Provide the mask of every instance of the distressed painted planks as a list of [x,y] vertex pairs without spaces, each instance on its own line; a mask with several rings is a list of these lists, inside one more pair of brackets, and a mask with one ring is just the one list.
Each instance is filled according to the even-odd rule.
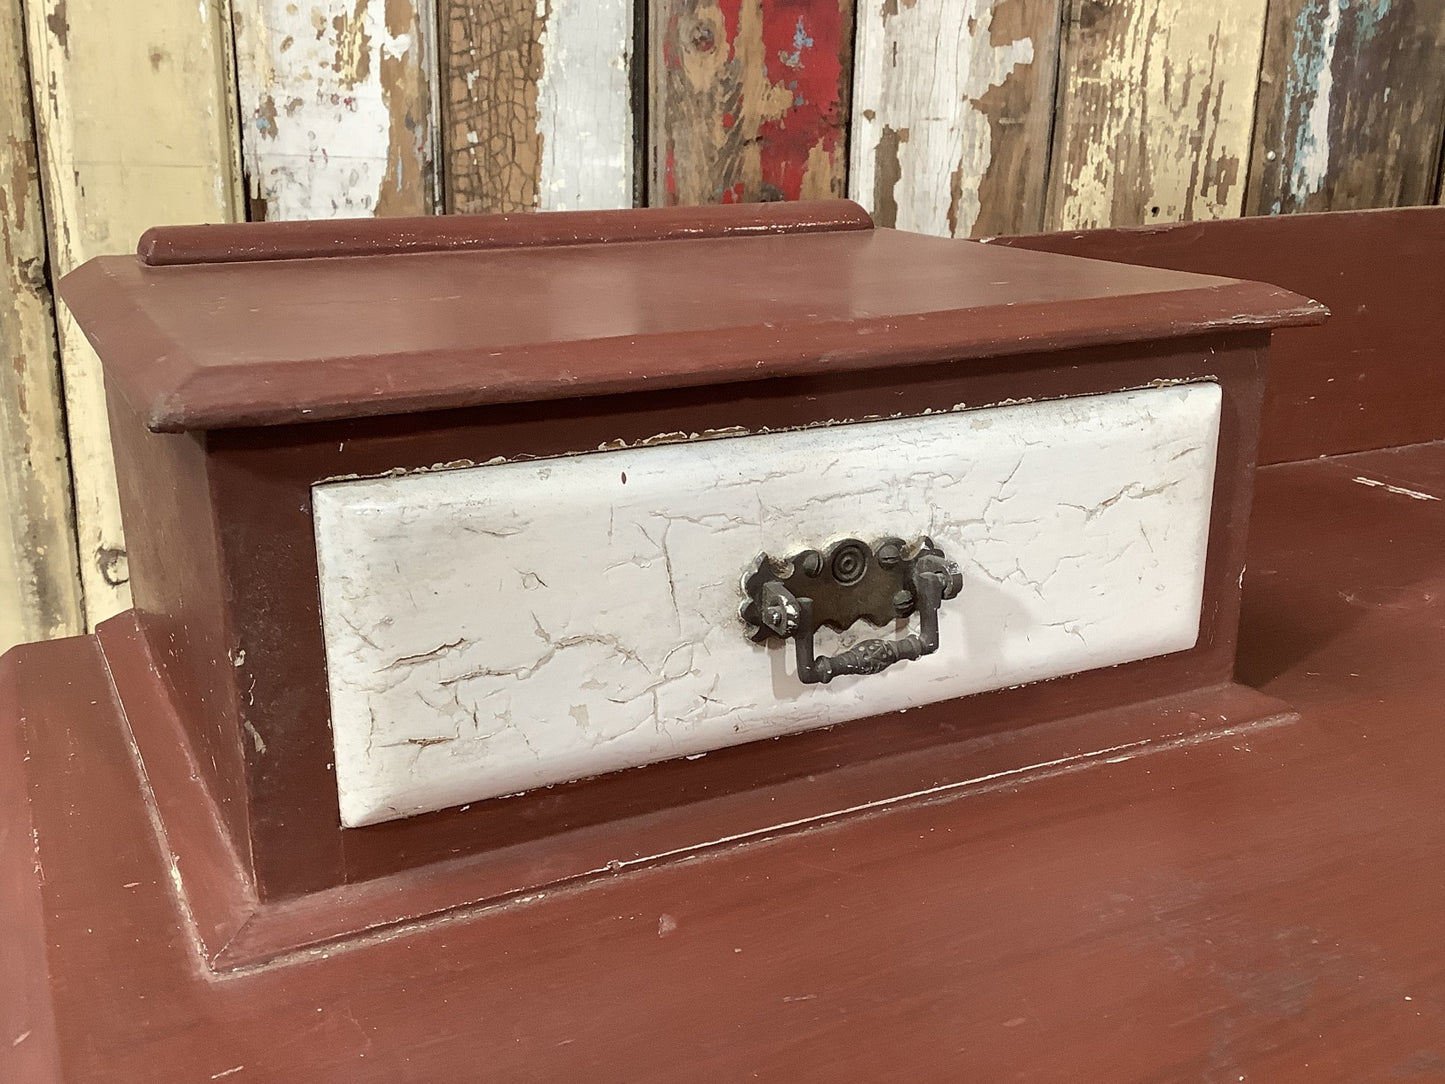
[[24,23],[18,0],[0,2],[0,260],[0,480],[0,652],[21,641],[75,634],[83,627],[61,399],[59,364],[47,270],[46,245],[24,42]]
[[[235,147],[234,91],[229,60],[230,39],[225,0],[159,0],[121,5],[102,0],[34,0],[25,10],[53,273],[58,277],[96,254],[130,252],[142,231],[158,223],[230,220],[239,208]],[[79,557],[87,620],[92,623],[129,606],[126,563],[99,363],[63,305],[56,305],[75,500]]]
[[1248,198],[1249,213],[1316,211],[1425,204],[1435,199],[1445,103],[1445,5],[1438,0],[1273,0],[1270,6]]
[[433,213],[438,199],[434,165],[435,9],[432,0],[233,0],[244,169],[253,219],[287,220]]
[[650,153],[648,201],[654,204],[692,204],[842,196],[846,185],[846,140],[851,90],[853,0],[653,0],[650,7],[649,108]]
[[1046,224],[1051,230],[1232,217],[1242,213],[1267,0],[1228,0],[1208,4],[1192,0],[1068,0]]
[[634,14],[631,0],[443,0],[443,96],[447,210],[468,213],[620,208],[634,203],[636,143],[632,80]]
[[909,3],[896,0],[869,0],[859,9],[853,103],[852,197],[868,207],[879,225],[945,236],[977,236],[1038,231],[1042,226],[1059,42],[1060,0],[931,0]]

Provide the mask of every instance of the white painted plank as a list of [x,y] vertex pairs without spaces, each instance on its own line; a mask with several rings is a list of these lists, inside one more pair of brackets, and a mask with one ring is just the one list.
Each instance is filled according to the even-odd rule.
[[945,237],[1037,231],[1041,224],[1058,43],[1059,0],[935,0],[901,5],[895,0],[870,0],[860,5],[855,58],[851,195],[871,211],[880,225]]
[[[1197,641],[1220,406],[1218,386],[1198,384],[1051,402],[320,485],[314,499],[337,774],[344,824],[359,825],[973,693],[1185,649]],[[790,648],[752,644],[737,619],[740,576],[761,550],[780,556],[847,537],[916,536],[927,533],[964,568],[964,593],[943,606],[938,654],[823,686],[798,683]],[[834,642],[843,644],[880,635],[864,622]]]
[[[230,40],[226,0],[148,0],[143,4],[116,4],[101,0],[38,0],[27,7],[27,28],[53,273],[58,276],[96,255],[131,252],[141,232],[157,224],[234,220],[239,206],[238,172],[235,163],[235,97],[229,71]],[[73,470],[79,552],[87,621],[94,623],[129,606],[128,578],[99,362],[63,304],[57,306],[69,445]]]
[[253,217],[280,220],[427,214],[435,210],[436,190],[432,149],[435,87],[435,8],[433,0],[297,0],[232,0],[241,109],[243,158]]
[[636,136],[630,83],[633,45],[632,0],[443,0],[443,25],[447,31],[446,59],[447,207],[459,213],[607,209],[633,205]]
[[551,0],[542,38],[542,71],[538,89],[538,128],[542,141],[542,159],[538,190],[539,210],[577,210],[622,208],[633,205],[634,135],[630,80],[632,45],[632,5],[629,0]]
[[25,30],[18,0],[0,0],[0,251],[4,261],[0,271],[0,653],[23,641],[73,634],[82,630],[81,595],[73,529],[68,457],[63,430],[59,365],[50,288],[46,276],[46,243],[25,51]]
[[1445,64],[1445,4],[1398,3],[1388,0],[1270,0],[1245,213],[1295,213],[1423,204],[1433,201],[1441,164],[1445,87],[1439,73]]

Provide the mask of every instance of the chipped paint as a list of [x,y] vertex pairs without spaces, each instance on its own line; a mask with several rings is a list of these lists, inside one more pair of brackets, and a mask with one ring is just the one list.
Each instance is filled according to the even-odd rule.
[[[1296,194],[1316,192],[1324,185],[1329,166],[1329,117],[1332,82],[1331,62],[1339,34],[1342,0],[1319,0],[1302,8],[1296,19],[1295,47],[1289,71],[1287,94],[1303,115],[1296,129],[1296,140],[1292,152],[1293,167],[1290,184]],[[1273,214],[1283,209],[1283,194],[1273,204]]]
[[235,15],[237,63],[243,117],[242,152],[249,194],[257,216],[275,220],[431,213],[436,198],[432,153],[434,8],[429,0],[316,0],[304,5],[282,0],[261,0],[250,13]]
[[874,8],[860,19],[857,49],[854,142],[859,151],[851,184],[854,197],[869,206],[878,224],[948,237],[1036,229],[1040,224],[1058,18],[1055,0],[965,0],[961,3],[920,5],[873,0]]
[[24,53],[24,29],[17,4],[0,9],[0,127],[8,136],[0,141],[0,652],[21,641],[78,633],[83,628],[78,567],[73,531],[68,459],[63,428],[60,379],[51,295],[45,268],[46,253],[37,154],[31,120],[32,110]]
[[851,1],[811,3],[800,0],[662,0],[653,9],[654,35],[660,46],[652,64],[650,122],[654,158],[648,198],[652,203],[687,204],[744,202],[843,195],[846,166],[846,128],[849,110]]
[[1437,76],[1445,57],[1445,5],[1424,0],[1276,0],[1271,4],[1249,189],[1250,213],[1280,213],[1419,204],[1434,198],[1442,135],[1440,117],[1445,105],[1445,85]]
[[542,41],[542,68],[538,84],[537,121],[543,149],[537,186],[539,210],[611,209],[633,205],[636,134],[633,113],[631,79],[632,50],[632,8],[630,0],[550,0]]
[[[123,5],[97,0],[39,0],[26,6],[28,53],[33,85],[48,88],[44,98],[35,100],[35,119],[43,166],[52,273],[57,278],[94,256],[132,252],[137,236],[158,223],[233,221],[242,205],[233,158],[236,98],[229,72],[224,0],[159,0]],[[79,560],[87,622],[95,623],[130,605],[123,536],[99,359],[62,304],[57,313]]]
[[1441,498],[1432,494],[1399,486],[1362,476],[1358,476],[1351,479],[1356,483],[1370,487],[1382,488],[1390,493],[1406,496],[1416,500],[1427,501],[1439,501]]
[[1140,0],[1136,3],[1103,5],[1087,0],[1072,0],[1062,72],[1062,106],[1057,117],[1047,224],[1051,230],[1233,217],[1242,212],[1244,196],[1242,168],[1250,147],[1267,0],[1236,0],[1228,4],[1198,4],[1190,0]]
[[[1061,401],[1075,396],[1044,396],[1040,397],[1008,397],[977,403],[958,402],[947,407],[833,418],[787,426],[729,426],[692,431],[669,431],[631,440],[616,438],[601,442],[593,449],[582,449],[540,456],[528,452],[508,456],[498,455],[485,460],[462,459],[419,466],[397,466],[367,473],[347,472],[323,477],[313,483],[313,487],[335,482],[426,474],[474,467],[533,461],[543,458],[561,460],[580,455],[683,443],[694,443],[742,436],[800,432],[861,423],[953,413],[986,411],[990,408]],[[1204,384],[1218,384],[1217,373],[1181,378],[1160,378],[1121,389],[1130,392]],[[974,422],[980,428],[986,423]]]
[[542,69],[542,41],[546,23],[546,0],[450,0],[444,9],[448,73],[444,104],[447,139],[447,210],[460,213],[526,212],[538,206],[537,184],[543,152],[537,112],[538,87]]
[[629,0],[449,0],[442,22],[447,34],[446,111],[448,208],[461,213],[630,207],[634,184],[634,125],[631,82],[632,10]]

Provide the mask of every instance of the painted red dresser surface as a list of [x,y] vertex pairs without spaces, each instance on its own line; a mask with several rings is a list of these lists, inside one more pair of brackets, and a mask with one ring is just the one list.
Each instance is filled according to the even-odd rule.
[[[857,207],[841,203],[526,217],[155,230],[139,256],[87,264],[61,288],[106,366],[137,606],[90,637],[17,649],[0,664],[4,938],[6,1058],[20,1079],[954,1079],[1029,1070],[1034,1079],[1151,1079],[1236,1069],[1282,1080],[1313,1058],[1350,1078],[1356,1050],[1426,1067],[1442,1009],[1437,966],[1400,954],[1445,889],[1419,860],[1439,843],[1432,818],[1400,819],[1438,789],[1432,758],[1414,756],[1432,675],[1430,532],[1438,534],[1439,458],[1430,447],[1269,469],[1249,562],[1245,556],[1270,331],[1319,322],[1324,308],[1279,287],[875,230]],[[961,588],[937,606],[938,646],[823,684],[804,683],[789,645],[740,622],[741,580],[759,550],[829,549],[852,523],[878,562],[885,519],[901,540],[927,535],[957,565]],[[918,634],[914,623],[818,632],[821,651]],[[1365,702],[1395,704],[1390,728],[1357,723]],[[1328,1000],[1338,1044],[1310,1048]],[[1375,606],[1354,621],[1327,583]]]

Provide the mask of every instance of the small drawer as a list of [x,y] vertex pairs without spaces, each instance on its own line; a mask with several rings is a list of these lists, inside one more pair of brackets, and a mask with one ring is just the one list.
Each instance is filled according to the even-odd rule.
[[[342,824],[355,827],[734,745],[1192,648],[1199,634],[1221,404],[1218,384],[1200,383],[592,453],[314,485],[313,504],[335,764]],[[842,540],[925,537],[960,566],[963,589],[938,609],[938,650],[873,673],[808,684],[800,681],[791,646],[775,638],[755,643],[739,616],[742,578],[762,552],[779,557]],[[861,640],[909,636],[902,620],[880,629],[863,620],[843,631],[821,630],[819,651],[843,651]]]

